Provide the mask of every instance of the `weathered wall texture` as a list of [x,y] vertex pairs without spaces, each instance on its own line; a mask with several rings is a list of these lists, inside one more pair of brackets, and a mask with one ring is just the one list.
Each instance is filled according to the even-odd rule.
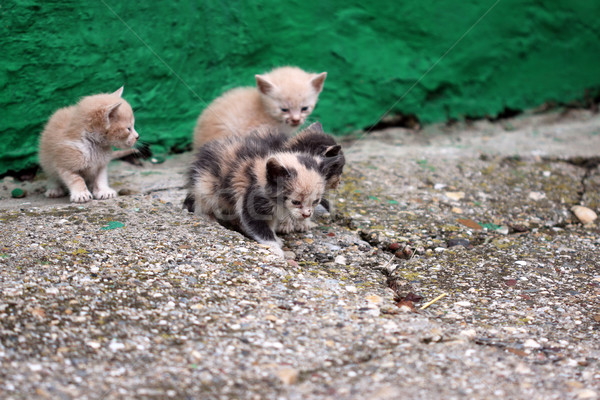
[[205,105],[225,90],[240,85],[254,85],[253,75],[284,64],[294,64],[315,72],[329,71],[322,98],[313,116],[330,131],[340,134],[372,125],[387,111],[416,114],[423,123],[451,118],[494,116],[506,107],[517,109],[532,107],[549,100],[564,102],[583,97],[586,89],[597,92],[600,87],[600,3],[595,1],[475,0],[444,2],[433,0],[399,2],[386,0],[354,1],[295,0],[283,2],[273,0],[128,2],[113,0],[86,1],[44,0],[3,0],[0,9],[0,174],[36,164],[36,141],[44,123],[55,109],[75,102],[79,97],[99,92],[113,91],[125,83],[125,96],[136,111],[137,129],[157,153],[188,144],[196,117]]

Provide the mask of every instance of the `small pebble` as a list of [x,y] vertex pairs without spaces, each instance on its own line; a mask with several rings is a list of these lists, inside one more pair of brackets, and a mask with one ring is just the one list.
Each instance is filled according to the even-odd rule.
[[532,192],[529,193],[529,199],[531,199],[535,201],[538,201],[546,197],[545,193],[532,191]]
[[582,206],[574,206],[570,209],[580,221],[585,225],[592,223],[593,221],[597,219],[597,215],[594,211],[589,208]]
[[287,385],[294,384],[296,383],[298,379],[299,371],[293,368],[282,368],[275,373],[277,377],[281,380],[282,383]]
[[16,188],[12,190],[11,195],[14,198],[22,198],[26,197],[27,193],[25,190],[18,188]]
[[468,239],[460,238],[451,238],[453,239],[449,239],[447,242],[448,247],[461,246],[467,247],[470,245],[470,241]]
[[345,265],[346,263],[346,258],[344,256],[340,255],[337,255],[334,261],[336,264]]
[[542,347],[540,344],[532,339],[527,339],[523,345],[525,348],[538,349]]

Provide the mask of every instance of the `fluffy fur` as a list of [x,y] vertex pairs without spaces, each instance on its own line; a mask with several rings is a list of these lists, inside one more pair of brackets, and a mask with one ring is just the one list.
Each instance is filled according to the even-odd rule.
[[39,147],[39,161],[48,178],[47,197],[60,197],[66,194],[65,189],[69,190],[71,202],[87,202],[93,198],[104,199],[116,197],[116,192],[108,186],[107,167],[110,159],[132,153],[133,150],[112,151],[112,147],[123,148],[131,148],[136,142],[139,136],[134,127],[134,118],[132,108],[122,97],[123,87],[122,88],[111,94],[99,94],[82,98],[76,105],[60,109],[53,114],[42,132]]
[[255,75],[257,87],[243,87],[230,90],[212,102],[202,113],[199,117],[194,132],[194,149],[198,149],[204,144],[210,141],[232,135],[244,135],[261,126],[273,128],[280,132],[288,134],[295,132],[312,112],[318,100],[318,96],[322,90],[327,73],[314,74],[308,73],[297,67],[279,67],[264,75]]
[[189,174],[190,191],[184,202],[184,208],[213,217],[225,225],[232,225],[260,243],[268,245],[276,255],[283,256],[281,241],[275,232],[288,232],[292,230],[305,230],[311,227],[310,219],[324,192],[326,183],[324,177],[329,167],[328,160],[305,153],[280,150],[285,144],[288,136],[274,132],[255,133],[242,137],[230,137],[208,143],[199,150]]
[[[326,159],[326,170],[324,170],[324,177],[326,181],[326,190],[336,189],[339,185],[345,163],[345,159],[341,146],[337,144],[334,138],[324,132],[321,124],[318,122],[312,124],[295,136],[291,138],[284,134],[267,127],[262,127],[254,131],[252,134],[263,138],[268,143],[272,150],[279,150],[306,153]],[[324,196],[321,201],[321,205],[328,211],[330,211],[330,204]]]

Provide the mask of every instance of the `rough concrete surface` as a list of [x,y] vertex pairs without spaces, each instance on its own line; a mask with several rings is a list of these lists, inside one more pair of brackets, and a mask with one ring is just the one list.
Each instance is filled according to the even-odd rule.
[[[277,260],[267,250],[239,234],[182,210],[184,173],[191,154],[176,155],[162,164],[144,163],[142,168],[115,161],[110,168],[111,184],[123,194],[118,199],[76,205],[65,199],[45,199],[42,194],[43,178],[23,183],[7,178],[0,182],[0,398],[104,399],[163,398],[231,399],[454,399],[597,399],[600,395],[600,233],[597,220],[584,227],[570,209],[581,204],[599,212],[600,116],[586,111],[568,111],[493,122],[429,126],[421,131],[394,129],[375,132],[344,144],[348,162],[342,186],[330,197],[336,211],[318,217],[318,229],[284,237],[289,262]],[[26,198],[9,198],[13,188],[25,189]]]

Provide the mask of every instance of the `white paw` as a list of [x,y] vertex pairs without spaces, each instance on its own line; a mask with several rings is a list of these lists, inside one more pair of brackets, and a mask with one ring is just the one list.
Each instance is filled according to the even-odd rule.
[[284,259],[284,253],[282,249],[278,246],[271,246],[270,249],[273,254],[282,259]]
[[98,190],[94,192],[94,198],[101,200],[106,199],[113,198],[117,197],[117,193],[114,189],[107,188],[105,189]]
[[82,203],[92,200],[93,198],[92,194],[86,189],[85,191],[77,192],[72,192],[70,196],[70,198],[71,202]]
[[295,226],[295,230],[299,232],[305,232],[317,226],[318,225],[308,219],[306,219],[301,221],[297,221],[297,222]]
[[286,234],[294,231],[294,223],[290,219],[286,219],[286,220],[280,222],[277,227],[277,232],[280,233]]
[[261,243],[269,247],[270,251],[275,255],[282,259],[284,258],[284,253],[282,249],[280,244],[281,240],[278,238],[276,238],[277,242],[270,241]]
[[50,188],[46,191],[45,196],[51,198],[56,198],[65,196],[66,193],[65,192],[63,188],[59,187],[55,188]]

